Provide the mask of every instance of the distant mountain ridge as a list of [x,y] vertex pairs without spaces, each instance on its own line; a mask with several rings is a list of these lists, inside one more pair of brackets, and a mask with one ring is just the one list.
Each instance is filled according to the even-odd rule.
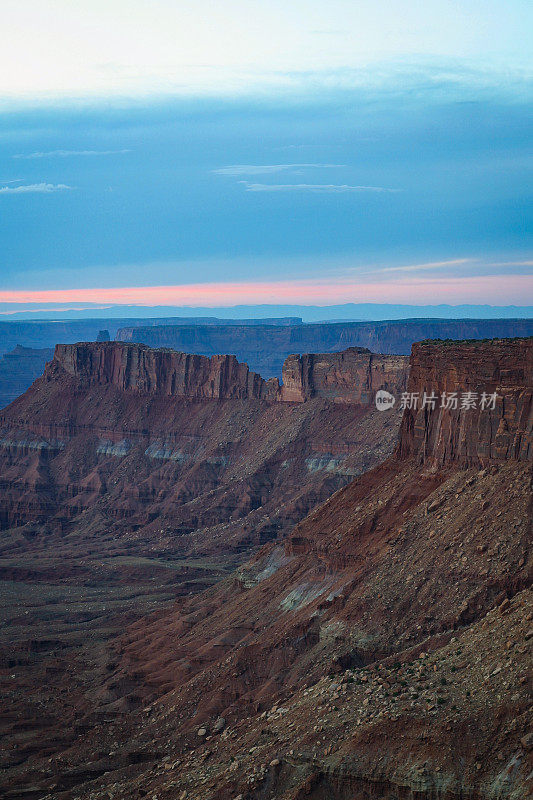
[[253,318],[259,321],[266,317],[301,317],[303,322],[322,322],[359,320],[364,321],[387,320],[411,318],[469,318],[473,319],[494,318],[504,319],[533,317],[533,305],[521,306],[512,305],[502,306],[474,304],[451,305],[447,304],[423,305],[363,303],[348,303],[336,305],[299,305],[269,304],[223,306],[217,307],[163,306],[110,305],[104,307],[85,303],[81,308],[58,308],[57,304],[39,304],[39,308],[18,311],[14,304],[0,304],[0,313],[9,314],[11,320],[44,320],[61,319],[78,320],[92,318],[147,318],[184,317],[191,321],[195,318],[216,316],[220,319]]

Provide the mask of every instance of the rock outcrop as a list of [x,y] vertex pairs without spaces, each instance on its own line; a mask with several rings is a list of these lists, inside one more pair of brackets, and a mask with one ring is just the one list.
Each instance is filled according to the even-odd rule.
[[313,397],[321,397],[339,403],[352,403],[367,405],[373,403],[377,391],[382,388],[397,396],[406,389],[408,372],[406,357],[375,354],[364,348],[349,348],[341,353],[293,355],[288,357],[283,364],[281,398],[285,401],[302,402]]
[[2,527],[55,519],[61,526],[74,519],[84,528],[89,518],[81,513],[99,514],[125,532],[130,526],[148,535],[148,528],[165,529],[165,548],[193,551],[200,539],[203,551],[219,552],[224,541],[228,552],[266,541],[305,515],[317,503],[391,452],[399,418],[398,412],[388,417],[375,411],[371,387],[394,381],[398,391],[406,383],[408,360],[404,357],[381,357],[363,351],[304,358],[315,363],[310,382],[298,381],[291,366],[292,381],[287,398],[277,379],[266,381],[232,356],[197,356],[122,342],[95,342],[56,346],[54,357],[35,384],[0,415],[0,466],[3,474],[0,519]]
[[[376,353],[408,355],[413,342],[429,338],[450,338],[454,339],[517,336],[527,336],[533,334],[533,321],[528,319],[506,320],[481,320],[411,319],[388,322],[372,322],[304,324],[298,317],[258,319],[218,319],[214,317],[180,318],[106,319],[28,322],[0,322],[0,355],[19,344],[27,348],[52,348],[58,343],[72,343],[95,340],[104,329],[108,330],[111,339],[144,343],[154,348],[165,347],[182,352],[207,356],[234,352],[239,361],[247,363],[251,371],[261,374],[264,378],[281,377],[284,361],[289,355],[321,352],[332,353],[352,347],[367,348]],[[13,399],[8,377],[4,378],[0,368],[0,395]],[[35,376],[21,370],[18,393],[23,393]]]
[[405,412],[402,422],[398,452],[404,458],[415,456],[422,462],[430,461],[437,466],[455,463],[464,466],[482,466],[511,459],[531,461],[533,454],[533,339],[509,339],[480,342],[417,343],[413,346]]
[[386,356],[372,353],[364,348],[351,348],[340,353],[293,355],[285,361],[282,372],[283,382],[281,388],[277,378],[265,380],[231,355],[216,355],[209,357],[188,354],[166,349],[153,349],[141,344],[96,342],[56,346],[53,360],[46,369],[45,380],[54,381],[63,371],[76,380],[82,390],[92,386],[114,386],[119,390],[143,394],[194,399],[255,399],[270,402],[304,402],[316,396],[333,402],[371,406],[378,389],[385,389],[397,395],[406,389],[408,370],[408,359],[403,356]]
[[97,342],[72,345],[56,345],[54,359],[45,375],[47,379],[54,380],[57,371],[63,370],[79,383],[80,388],[111,385],[120,390],[171,397],[186,397],[192,399],[245,399],[276,400],[279,393],[279,385],[277,380],[266,381],[259,375],[250,371],[246,364],[238,362],[234,355],[216,355],[209,358],[166,350],[155,350],[139,344]]

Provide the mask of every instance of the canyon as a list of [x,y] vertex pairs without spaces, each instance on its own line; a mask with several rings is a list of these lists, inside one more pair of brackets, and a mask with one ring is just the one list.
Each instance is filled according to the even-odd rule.
[[100,342],[58,346],[42,377],[0,415],[0,465],[2,477],[0,520],[3,527],[43,522],[84,526],[88,524],[124,526],[130,539],[142,540],[149,532],[153,548],[192,547],[191,540],[215,541],[213,526],[226,526],[218,531],[227,552],[252,536],[258,541],[302,517],[312,507],[391,450],[399,419],[398,412],[383,416],[373,404],[376,389],[385,388],[400,395],[407,383],[408,359],[401,356],[380,356],[358,348],[335,354],[288,358],[282,386],[277,379],[265,380],[233,356],[204,357],[128,343]]
[[105,318],[70,320],[41,320],[0,322],[0,410],[24,392],[43,371],[47,362],[52,358],[54,348],[57,343],[71,343],[96,340],[101,332],[108,332],[109,338],[114,339],[120,327],[128,326],[129,330],[138,325],[147,326],[161,324],[214,325],[221,326],[238,324],[241,328],[251,324],[256,327],[263,324],[280,326],[301,324],[301,319],[297,317],[279,318],[267,318],[259,320],[227,320],[214,317],[179,317],[132,319],[124,318]]
[[363,347],[379,353],[409,355],[413,342],[429,338],[452,339],[506,337],[515,335],[528,336],[533,335],[533,319],[409,319],[380,322],[345,322],[303,323],[300,317],[288,317],[255,319],[225,319],[204,316],[133,319],[106,318],[77,320],[0,322],[0,409],[25,391],[44,368],[51,355],[50,350],[58,343],[69,344],[97,339],[101,331],[107,331],[111,340],[145,343],[153,348],[164,347],[188,353],[208,356],[231,353],[265,378],[281,377],[285,360],[293,354],[304,355],[310,352],[336,352],[351,347]]
[[219,353],[232,353],[266,378],[280,377],[285,360],[292,354],[339,351],[353,346],[367,348],[376,353],[410,355],[412,343],[427,339],[481,339],[533,335],[533,319],[504,320],[500,319],[405,319],[391,321],[310,323],[294,325],[231,326],[171,325],[120,327],[116,335],[117,340],[141,342],[153,347],[166,347],[181,351],[209,356]]
[[[360,800],[386,797],[395,800],[521,800],[532,791],[531,650],[533,639],[531,568],[533,425],[533,339],[415,343],[410,359],[351,348],[341,353],[292,356],[283,365],[283,381],[266,380],[231,356],[207,358],[117,342],[58,347],[42,378],[1,414],[4,533],[0,558],[5,594],[16,592],[23,605],[12,604],[0,649],[6,798],[163,798]],[[377,412],[372,397],[379,388],[420,401]],[[475,404],[442,403],[442,395],[475,398]],[[205,575],[214,558],[215,575]]]

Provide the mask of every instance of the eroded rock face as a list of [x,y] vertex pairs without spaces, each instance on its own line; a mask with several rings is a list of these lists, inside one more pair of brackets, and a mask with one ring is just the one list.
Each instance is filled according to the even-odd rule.
[[[243,797],[335,798],[371,797],[516,800],[531,794],[529,673],[533,610],[531,588],[531,449],[505,446],[503,455],[493,447],[492,432],[507,424],[513,440],[528,430],[527,401],[516,414],[512,403],[531,387],[530,342],[426,343],[415,349],[410,389],[458,391],[494,381],[503,399],[491,426],[461,420],[465,443],[446,440],[446,416],[431,410],[421,428],[416,414],[406,413],[399,452],[331,496],[302,520],[282,542],[270,543],[224,581],[130,625],[97,663],[93,641],[82,654],[93,672],[80,670],[76,661],[61,654],[51,635],[32,645],[51,652],[34,663],[28,659],[28,634],[13,648],[11,626],[3,647],[7,689],[1,710],[6,721],[6,784],[11,792],[64,793],[83,800],[106,793],[116,798],[177,796],[209,800]],[[57,383],[41,381],[9,411],[12,424],[23,413],[63,421],[73,440],[58,458],[56,473],[79,474],[89,451],[82,421],[114,423],[113,413],[143,435],[142,422],[172,428],[171,409],[210,410],[225,427],[212,427],[213,442],[246,426],[242,416],[232,417],[235,408],[267,407],[268,415],[259,418],[247,452],[252,488],[273,464],[280,466],[276,487],[288,488],[284,463],[295,456],[302,442],[294,437],[283,452],[276,448],[298,424],[314,426],[304,440],[324,443],[352,413],[345,432],[371,417],[368,408],[314,396],[304,402],[269,403],[261,401],[183,402],[97,383],[84,390],[64,370]],[[125,466],[112,473],[106,460],[88,474],[108,487],[125,476]],[[130,462],[136,488],[146,497],[151,486],[160,493],[155,474],[139,481],[140,458]],[[37,463],[29,456],[27,475],[42,483],[55,469],[49,460]],[[20,569],[23,542],[20,536],[12,541],[5,567]],[[463,447],[470,447],[477,430],[476,463],[465,469]],[[197,443],[212,423],[204,416],[194,432]],[[69,528],[56,547],[72,546],[75,531]],[[39,703],[33,702],[26,675],[33,676]],[[270,457],[266,459],[261,435],[272,437]],[[49,617],[56,626],[58,609],[39,620],[40,630]],[[479,453],[487,450],[487,466],[480,470]],[[19,627],[28,619],[17,610],[13,617]],[[164,480],[179,485],[166,464]],[[373,412],[381,426],[389,414]],[[218,719],[224,718],[224,731],[215,732]],[[327,409],[327,415],[316,418],[316,408]],[[209,509],[220,514],[221,503]],[[192,472],[200,482],[198,464]]]
[[407,357],[375,354],[364,348],[349,348],[340,353],[293,355],[286,359],[282,370],[283,383],[281,394],[282,400],[301,402],[317,396],[339,403],[372,404],[377,389],[384,389],[397,395],[406,389],[408,371],[408,362]]
[[200,399],[276,399],[279,388],[278,380],[264,381],[259,374],[251,372],[246,364],[238,362],[234,355],[215,355],[210,358],[167,350],[155,350],[140,344],[96,342],[71,345],[58,344],[55,349],[54,360],[48,371],[48,378],[53,380],[58,370],[63,369],[83,387],[98,385],[112,385],[123,391],[134,391],[139,393]]
[[[317,503],[392,452],[399,419],[398,412],[385,416],[375,411],[369,385],[382,381],[382,367],[371,368],[373,356],[367,352],[304,357],[316,365],[312,386],[301,383],[297,397],[294,383],[287,403],[276,379],[266,381],[232,356],[196,356],[121,342],[57,345],[53,361],[47,365],[44,375],[0,416],[0,525],[4,527],[54,519],[61,525],[73,520],[85,530],[89,514],[103,514],[113,528],[140,530],[139,541],[149,541],[152,529],[164,534],[164,549],[187,548],[213,553],[262,543],[303,517]],[[396,356],[398,381],[405,382],[408,359]]]
[[[493,340],[489,342],[421,342],[413,346],[410,375],[407,392],[417,398],[417,408],[407,408],[402,421],[398,452],[403,459],[414,455],[419,461],[441,466],[453,463],[465,466],[480,465],[512,459],[530,461],[533,454],[533,339]],[[427,399],[434,395],[435,402]]]
[[265,380],[231,355],[215,355],[208,357],[183,353],[165,349],[152,349],[144,345],[120,342],[106,343],[99,342],[56,346],[54,357],[45,377],[53,381],[62,370],[75,379],[81,387],[113,385],[122,391],[197,399],[256,399],[271,402],[304,402],[317,396],[333,402],[368,406],[372,404],[377,390],[382,389],[398,394],[406,389],[408,370],[408,357],[373,354],[365,348],[351,348],[339,353],[292,355],[287,358],[283,367],[283,386],[274,378]]

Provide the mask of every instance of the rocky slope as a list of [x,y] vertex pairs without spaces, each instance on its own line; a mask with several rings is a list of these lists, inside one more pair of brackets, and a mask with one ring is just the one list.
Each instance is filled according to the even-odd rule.
[[521,319],[513,320],[425,319],[396,321],[323,323],[283,326],[274,325],[242,327],[237,324],[229,326],[177,325],[159,325],[155,327],[124,327],[117,332],[118,340],[142,342],[153,347],[168,347],[176,350],[210,356],[219,353],[234,353],[240,361],[245,361],[250,368],[266,377],[280,377],[285,359],[292,354],[341,351],[349,347],[365,347],[376,353],[409,355],[413,343],[427,339],[478,339],[533,335],[533,320]]
[[[493,409],[425,407],[422,415],[405,410],[397,453],[343,488],[309,514],[281,541],[269,543],[248,563],[215,586],[133,624],[122,637],[93,659],[90,680],[72,668],[67,697],[54,679],[41,699],[47,751],[41,753],[34,726],[20,730],[11,720],[32,718],[15,671],[4,707],[9,748],[6,758],[6,797],[29,790],[38,798],[169,798],[362,800],[366,798],[433,800],[522,800],[531,793],[531,649],[533,642],[533,610],[531,586],[532,454],[527,442],[533,423],[531,360],[533,340],[509,342],[424,343],[414,349],[407,393],[495,391],[499,398]],[[59,707],[75,733],[68,738],[58,726]],[[317,399],[298,404],[272,403],[271,408],[305,409]],[[352,406],[336,402],[335,408],[346,415]],[[397,412],[380,412],[380,420]]]

